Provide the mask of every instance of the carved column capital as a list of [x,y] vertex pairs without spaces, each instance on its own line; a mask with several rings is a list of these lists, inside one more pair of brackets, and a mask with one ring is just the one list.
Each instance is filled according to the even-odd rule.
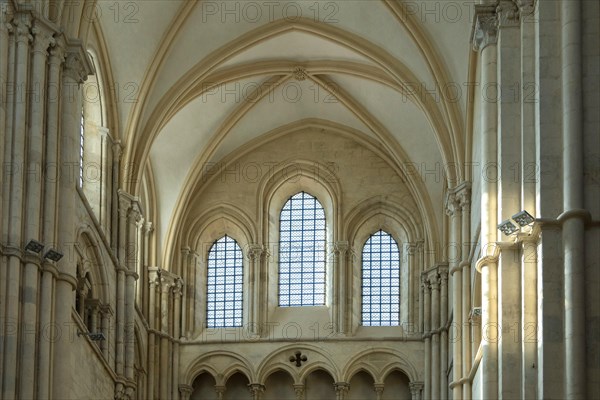
[[128,214],[129,220],[131,224],[135,224],[141,227],[143,223],[143,219],[142,214],[141,207],[138,201],[136,200],[135,200],[131,202],[131,206],[129,209]]
[[182,279],[181,278],[177,278],[173,284],[172,287],[173,292],[174,296],[181,297],[183,293],[183,289],[184,283]]
[[128,213],[129,215],[129,210],[132,204],[132,196],[125,192],[119,189],[118,194],[118,210],[119,214],[123,217],[127,217]]
[[439,291],[440,289],[441,280],[440,275],[436,272],[429,276],[429,282],[432,291]]
[[431,290],[431,288],[430,282],[427,276],[423,275],[421,277],[421,285],[426,294],[427,293]]
[[424,383],[422,382],[410,382],[409,384],[409,388],[411,392],[412,398],[413,400],[417,400],[420,399],[421,395],[421,391],[422,391],[424,387]]
[[44,25],[39,23],[38,21],[35,21],[33,27],[31,31],[34,37],[33,51],[48,55],[48,50],[50,46],[55,44],[56,42],[53,36],[53,32]]
[[296,397],[296,400],[304,400],[304,398],[305,386],[302,384],[295,384],[293,385]]
[[497,43],[498,25],[498,21],[495,12],[495,7],[486,5],[475,5],[475,14],[474,23],[471,36],[471,40],[474,51],[480,51],[489,45]]
[[173,284],[172,280],[166,278],[162,276],[159,279],[159,286],[161,291],[166,294],[170,293],[172,286],[173,288]]
[[525,16],[529,16],[533,14],[535,10],[534,4],[534,0],[517,0],[517,5],[519,9],[519,17],[522,21]]
[[151,289],[155,289],[160,283],[160,277],[158,273],[155,268],[148,268],[148,282],[150,286]]
[[247,254],[247,258],[255,262],[259,261],[261,256],[265,250],[263,246],[259,244],[250,244],[248,248]]
[[408,243],[406,248],[409,256],[413,256],[417,253],[418,249],[417,244],[413,242],[414,243]]
[[447,287],[448,279],[448,269],[445,267],[438,269],[438,275],[440,284],[444,287]]
[[28,13],[19,13],[15,15],[15,16],[11,24],[14,35],[17,43],[23,43],[28,44],[33,41],[33,36],[31,35],[32,19],[31,15]]
[[181,395],[182,400],[189,400],[190,397],[193,391],[193,387],[189,385],[183,384],[179,384],[178,388]]
[[513,0],[500,0],[496,8],[496,13],[498,21],[498,26],[501,28],[510,27],[514,27],[518,26],[520,21],[519,18],[519,9]]
[[86,67],[87,62],[84,58],[85,56],[78,50],[69,49],[67,52],[65,66],[64,70],[64,74],[80,84],[84,82],[87,79],[88,71]]
[[470,208],[471,198],[471,190],[470,186],[466,186],[459,190],[456,195],[458,204],[460,208],[464,211],[469,209]]
[[333,384],[336,392],[336,396],[337,400],[344,400],[346,395],[349,390],[350,386],[349,383],[343,382],[337,382]]
[[347,241],[338,241],[333,244],[333,252],[332,252],[334,259],[339,260],[344,258],[350,249],[349,245]]
[[252,383],[248,385],[248,386],[253,398],[253,400],[260,400],[260,398],[265,389],[265,386],[261,384],[257,383]]
[[50,50],[49,64],[60,65],[65,62],[66,56],[66,48],[62,40],[53,40],[55,41],[49,45],[51,45]]
[[460,211],[459,203],[456,194],[452,192],[448,192],[446,196],[446,202],[445,206],[446,208],[445,210],[447,215],[451,217],[455,215],[456,213]]
[[145,236],[146,235],[148,235],[153,232],[154,228],[154,224],[153,223],[149,221],[145,221],[144,227],[143,227]]
[[112,146],[113,157],[116,162],[120,161],[120,160],[122,153],[123,147],[120,140],[115,140]]
[[217,399],[220,400],[222,400],[224,396],[224,394],[226,390],[226,386],[224,385],[215,385],[215,390],[217,395]]

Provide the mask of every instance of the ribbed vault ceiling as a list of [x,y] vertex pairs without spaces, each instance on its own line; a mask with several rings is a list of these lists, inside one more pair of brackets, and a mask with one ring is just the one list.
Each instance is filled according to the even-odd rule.
[[[151,164],[158,205],[160,238],[165,239],[169,232],[165,229],[180,218],[193,191],[198,190],[197,175],[203,162],[218,162],[262,135],[298,121],[323,121],[352,130],[377,143],[397,164],[414,163],[421,169],[436,170],[446,162],[462,162],[466,95],[471,5],[460,4],[461,16],[429,1],[407,3],[377,0],[322,2],[316,7],[314,1],[279,2],[272,12],[259,1],[250,9],[245,2],[201,2],[165,0],[136,2],[135,23],[115,23],[115,15],[104,11],[95,28],[109,60],[113,79],[122,87],[127,81],[137,84],[136,102],[117,101],[119,135],[126,145],[125,162],[135,166]],[[430,221],[441,218],[443,183],[431,176],[423,182],[415,175],[409,183],[422,212],[435,215],[423,219]],[[130,190],[138,193],[143,170],[139,168]],[[236,8],[239,13],[223,14],[224,7]],[[105,11],[115,1],[97,3]],[[457,96],[447,89],[461,89]],[[297,10],[302,10],[302,18],[295,18]],[[454,97],[451,101],[442,97],[450,94]],[[282,18],[284,8],[289,18]],[[320,18],[314,19],[318,7]],[[121,2],[124,11],[128,2]],[[439,230],[433,223],[429,228]]]

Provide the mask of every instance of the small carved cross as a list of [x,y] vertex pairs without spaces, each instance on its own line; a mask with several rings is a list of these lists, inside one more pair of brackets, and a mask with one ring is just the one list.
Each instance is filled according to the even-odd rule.
[[302,362],[306,362],[308,360],[307,359],[306,355],[302,355],[300,351],[295,352],[295,356],[290,356],[289,360],[291,361],[289,362],[295,362],[297,367],[300,367]]

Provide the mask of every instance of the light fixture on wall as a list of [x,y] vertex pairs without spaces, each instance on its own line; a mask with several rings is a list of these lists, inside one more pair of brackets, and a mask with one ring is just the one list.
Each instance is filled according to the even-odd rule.
[[[523,210],[514,215],[510,218],[500,223],[497,227],[501,232],[508,236],[516,232],[520,231],[520,229],[531,225],[535,222],[535,218],[525,210]],[[517,225],[513,224],[514,221]]]
[[514,215],[511,217],[520,227],[524,227],[529,225],[533,223],[536,219],[525,210],[523,210],[518,213]]
[[503,233],[508,236],[518,231],[520,229],[512,223],[510,219],[508,219],[498,224],[498,229]]
[[27,244],[25,247],[25,250],[36,253],[40,253],[43,250],[44,246],[41,242],[37,241],[38,240],[31,239]]
[[105,335],[101,332],[91,333],[89,332],[87,333],[79,331],[77,333],[78,336],[84,335],[82,336],[87,336],[93,341],[97,341],[106,340],[106,339]]
[[44,255],[44,258],[53,261],[58,262],[63,256],[63,254],[54,249],[50,248]]

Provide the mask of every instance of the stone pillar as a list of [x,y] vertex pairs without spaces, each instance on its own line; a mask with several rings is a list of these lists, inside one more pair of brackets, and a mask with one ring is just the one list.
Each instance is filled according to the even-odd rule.
[[128,217],[131,205],[131,198],[126,193],[119,191],[119,207],[118,212],[119,216],[118,225],[118,241],[117,256],[120,264],[117,270],[116,303],[116,350],[115,348],[116,356],[115,367],[117,375],[123,376],[125,369],[126,346],[125,345],[125,331],[126,317],[125,312],[126,280],[125,275],[127,272],[127,262],[128,258],[127,249],[127,237]]
[[190,302],[188,307],[188,290],[194,287],[194,282],[190,281],[191,257],[191,250],[188,246],[181,249],[181,263],[182,261],[181,273],[183,284],[181,302],[181,308],[183,311],[181,321],[181,335],[188,338],[190,337],[188,330],[188,321],[192,321],[193,315],[194,314],[189,311],[193,309]]
[[[424,248],[424,240],[420,240],[416,242],[416,255],[415,259],[416,265],[415,276],[421,276],[424,268],[424,256],[423,252]],[[419,322],[418,320],[419,326],[418,331],[422,333],[424,332],[424,312],[425,308],[424,303],[424,290],[419,290]],[[422,282],[420,279],[418,283],[422,286]]]
[[431,355],[432,351],[431,340],[431,308],[430,304],[431,292],[431,287],[429,281],[424,273],[422,276],[422,287],[424,302],[423,301],[424,317],[424,352],[425,356],[424,365],[425,370],[424,375],[425,379],[424,394],[425,399],[432,399],[432,364]]
[[471,368],[471,328],[469,320],[469,316],[471,308],[471,274],[469,258],[470,252],[470,195],[470,184],[466,183],[457,194],[458,207],[462,210],[462,229],[461,233],[462,253],[462,260],[458,266],[462,274],[461,297],[460,312],[462,321],[461,325],[457,326],[460,331],[462,358],[462,375],[463,380],[461,396],[463,400],[471,400],[471,392],[470,381],[468,378]]
[[155,268],[153,268],[148,271],[149,280],[148,284],[149,288],[148,323],[149,324],[148,341],[148,369],[147,394],[150,399],[155,399],[156,390],[155,377],[156,377],[155,366],[156,363],[155,358],[156,346],[155,342],[156,338],[156,326],[155,322],[156,298],[157,287],[159,284],[159,278]]
[[[60,144],[61,166],[65,166],[66,171],[62,171],[59,175],[58,230],[59,249],[72,254],[73,246],[75,239],[75,199],[78,195],[76,189],[78,178],[78,168],[77,145],[79,141],[81,102],[79,86],[85,79],[91,70],[85,50],[79,45],[74,45],[69,47],[63,73],[61,89],[61,140]],[[54,322],[62,329],[71,324],[71,311],[73,295],[73,291],[76,287],[76,266],[72,257],[66,256],[58,263],[60,273],[55,286],[55,299]],[[53,343],[53,350],[54,360],[53,369],[52,398],[71,398],[72,375],[75,362],[72,358],[72,345],[70,335],[65,334]]]
[[171,290],[172,282],[161,275],[160,280],[161,287],[160,288],[161,292],[160,295],[161,299],[160,306],[160,326],[162,334],[160,340],[160,364],[161,368],[159,368],[160,386],[160,399],[169,399],[169,380],[172,378],[169,373],[170,369],[169,342],[167,335],[169,331],[169,321],[168,317],[169,301]]
[[262,323],[260,320],[260,310],[261,306],[260,297],[260,282],[261,256],[263,252],[263,246],[256,244],[251,244],[249,247],[247,257],[250,261],[249,282],[249,297],[248,295],[249,303],[248,328],[251,334],[260,334],[260,327]]
[[55,288],[55,304],[54,313],[56,326],[61,330],[61,336],[53,343],[53,365],[52,394],[51,398],[58,399],[66,399],[71,398],[72,385],[74,381],[72,376],[75,365],[75,361],[72,355],[72,342],[73,336],[70,328],[71,322],[72,294],[76,286],[76,282],[74,278],[65,274],[60,274],[56,281]]
[[261,400],[263,394],[265,389],[264,385],[256,383],[252,383],[248,385],[248,386],[252,396],[252,400]]
[[[520,64],[516,64],[514,60],[519,60],[521,54],[518,9],[514,2],[502,0],[496,9],[498,24],[498,65],[497,70],[499,86],[502,90],[499,97],[498,112],[498,160],[501,172],[501,178],[498,183],[498,220],[506,220],[521,209],[520,198],[520,172],[514,168],[521,162],[520,140],[521,136],[521,112],[520,100],[511,88],[522,87],[521,82]],[[498,374],[499,396],[505,398],[520,398],[521,357],[520,350],[520,266],[518,248],[512,245],[502,247],[498,267],[498,325],[500,331],[498,349]]]
[[217,396],[217,400],[222,400],[224,399],[224,395],[226,390],[226,386],[222,385],[215,385],[215,389]]
[[[64,61],[65,53],[64,46],[58,46],[55,42],[50,52],[48,71],[48,96],[46,114],[46,143],[45,162],[46,166],[57,165],[58,149],[58,130],[59,108],[58,89],[60,84],[61,66]],[[56,244],[56,222],[57,188],[56,181],[50,182],[47,178],[44,185],[43,226],[42,242],[48,245]],[[49,327],[52,320],[51,306],[54,300],[54,277],[58,274],[52,264],[45,261],[42,282],[40,301],[40,327]],[[51,341],[49,337],[39,342],[38,357],[38,386],[37,398],[45,399],[50,397],[51,373]],[[56,177],[59,173],[57,169],[52,176]],[[42,335],[46,334],[42,330]]]
[[[521,347],[521,374],[522,390],[519,397],[526,399],[537,397],[537,336],[538,325],[537,320],[537,242],[524,240],[522,244],[521,257],[521,334],[522,338]],[[536,170],[538,165],[536,161],[536,101],[521,101],[521,208],[536,216]],[[521,80],[523,84],[534,85],[536,77],[535,36],[535,29],[533,0],[519,0],[521,43]]]
[[[117,140],[113,142],[112,151],[113,155],[112,176],[112,181],[113,195],[111,201],[112,204],[116,205],[120,205],[120,197],[119,190],[115,189],[119,187],[120,164],[122,152],[122,147],[120,141]],[[112,208],[111,221],[111,248],[115,254],[118,250],[119,242],[119,207],[117,206]]]
[[481,109],[482,161],[484,177],[482,181],[481,212],[481,235],[482,257],[480,264],[482,287],[482,325],[484,329],[483,348],[483,355],[480,365],[484,399],[496,399],[498,395],[498,373],[497,336],[490,337],[490,329],[497,329],[497,257],[495,246],[497,239],[497,183],[498,179],[497,160],[497,99],[498,95],[497,72],[497,22],[494,5],[475,6],[475,14],[473,34],[473,46],[476,51],[480,51],[481,69],[481,82],[483,101]]
[[[416,278],[419,276],[416,260],[417,247],[416,243],[409,243],[406,247],[408,262],[408,267],[410,283],[410,295],[408,299],[408,314],[407,323],[410,328],[405,330],[409,330],[411,334],[421,330],[420,324],[418,328],[415,326],[421,322],[415,320],[415,316],[420,314],[419,310],[422,299],[421,292],[419,286],[420,280]],[[418,304],[415,303],[414,298],[416,293],[419,293],[418,298]]]
[[146,226],[144,218],[140,215],[139,215],[136,222],[136,242],[135,242],[137,250],[136,254],[135,271],[138,277],[135,283],[135,304],[141,311],[143,302],[143,290],[146,285],[144,277],[145,273],[145,253],[145,226]]
[[336,400],[345,400],[347,394],[350,387],[349,383],[343,382],[337,382],[333,384],[336,392]]
[[125,347],[126,351],[125,366],[125,377],[132,380],[134,373],[135,349],[135,331],[134,327],[135,323],[135,283],[138,278],[137,274],[129,270],[126,274],[126,293],[125,306],[126,310],[125,333]]
[[100,342],[100,348],[107,362],[109,361],[109,343],[112,338],[111,335],[110,325],[111,316],[113,315],[113,311],[109,304],[105,304],[100,307],[101,326],[101,330],[104,334],[106,339]]
[[346,334],[346,318],[348,302],[347,293],[348,290],[347,285],[347,259],[346,257],[349,246],[348,241],[339,241],[334,244],[335,264],[334,271],[337,271],[337,284],[338,288],[337,305],[337,310],[334,310],[334,328],[338,334]]
[[586,349],[585,258],[585,220],[590,216],[588,211],[584,209],[584,160],[582,75],[582,19],[581,15],[583,6],[580,2],[565,1],[561,3],[562,41],[562,74],[563,154],[563,214],[564,218],[563,231],[565,314],[565,397],[574,400],[587,398],[586,377]]
[[182,400],[189,400],[191,395],[193,392],[193,387],[189,385],[184,384],[180,384],[179,386],[180,398]]
[[125,274],[125,297],[124,301],[125,313],[125,368],[124,366],[125,377],[129,380],[134,380],[135,342],[135,306],[136,296],[135,292],[136,282],[139,277],[137,272],[139,268],[140,258],[139,249],[139,238],[138,231],[142,220],[140,206],[137,200],[133,200],[127,214],[126,247],[126,259],[121,261],[126,263],[127,267],[127,271]]
[[181,304],[181,300],[183,288],[183,280],[179,278],[175,280],[173,287],[173,312],[174,316],[173,321],[173,337],[175,340],[173,344],[172,371],[172,399],[177,399],[177,390],[179,379],[179,345],[178,341],[180,334]]
[[441,366],[440,369],[440,399],[445,400],[448,396],[448,341],[447,328],[446,330],[448,319],[448,272],[447,268],[442,268],[439,270],[440,276],[441,303],[440,310],[440,319],[441,317],[440,326],[440,362]]
[[[31,72],[30,119],[28,143],[26,179],[27,183],[25,240],[34,239],[41,239],[42,230],[40,224],[42,192],[42,182],[43,138],[43,126],[45,110],[42,94],[46,92],[46,67],[47,49],[54,40],[49,29],[36,20],[32,31],[34,35]],[[38,341],[37,322],[37,300],[40,259],[37,263],[27,262],[24,268],[21,311],[22,309],[21,350],[19,367],[19,395],[23,398],[34,398],[36,377],[36,345]]]
[[[24,185],[23,172],[11,175],[10,183],[4,183],[10,187],[8,192],[10,208],[6,208],[9,218],[3,222],[8,228],[8,245],[14,249],[8,257],[6,301],[5,305],[6,309],[5,315],[6,321],[13,321],[16,325],[20,320],[20,300],[19,290],[22,284],[21,277],[21,261],[19,257],[21,242],[26,243],[27,238],[22,237],[21,229],[23,222]],[[31,21],[29,14],[16,14],[13,22],[16,45],[15,60],[16,67],[14,75],[16,88],[27,88],[29,72],[29,54],[32,37],[30,33]],[[8,332],[3,335],[5,340],[3,357],[4,365],[3,373],[4,383],[2,387],[2,398],[18,398],[17,384],[19,371],[14,367],[18,365],[19,335],[14,332]],[[14,109],[14,116],[12,120],[13,132],[7,132],[12,139],[12,148],[7,146],[8,156],[5,161],[21,165],[25,159],[26,128],[27,122],[27,104],[24,98],[15,102]]]
[[383,395],[384,391],[384,384],[382,383],[375,383],[374,386],[374,390],[376,394],[376,400],[382,400]]
[[440,346],[440,336],[439,332],[440,324],[440,287],[441,281],[437,271],[437,269],[430,272],[429,279],[431,290],[431,373],[431,399],[440,399],[440,383],[441,369]]
[[422,396],[423,382],[410,382],[409,384],[409,388],[411,392],[412,400],[422,400]]
[[462,366],[463,362],[462,355],[462,340],[461,336],[463,323],[462,308],[462,270],[459,266],[460,262],[462,246],[461,234],[460,230],[461,216],[460,208],[456,197],[455,190],[449,193],[446,204],[446,211],[450,218],[449,237],[449,265],[453,283],[452,292],[452,303],[453,315],[452,328],[450,332],[450,337],[452,345],[453,363],[453,398],[458,399],[462,399],[462,385],[456,384],[462,377]]
[[522,244],[521,271],[521,291],[522,295],[521,302],[521,333],[522,337],[521,344],[521,353],[522,387],[521,398],[527,399],[536,397],[537,389],[537,377],[536,366],[538,362],[537,358],[538,336],[537,309],[537,234],[534,241],[524,240]]
[[293,385],[294,389],[296,398],[296,400],[306,400],[304,399],[305,393],[305,385],[303,384],[295,384]]
[[[0,62],[0,84],[7,89],[13,87],[9,83],[14,81],[14,68],[8,68],[14,64],[15,47],[14,26],[7,21],[14,12],[9,2],[6,6],[0,9],[0,18],[7,22],[0,24],[0,59],[7,61]],[[0,94],[0,127],[6,134],[0,141],[0,158],[3,165],[11,160],[12,117],[12,111],[14,104],[13,90],[3,90]],[[10,205],[8,201],[10,197],[10,179],[0,173],[0,241],[8,243],[8,225]],[[0,326],[0,354],[5,354],[5,326]],[[0,284],[0,304],[6,304],[8,292],[5,284]],[[0,270],[0,282],[7,282],[7,268],[3,267]],[[2,266],[7,265],[9,256],[2,254],[0,260]],[[5,307],[0,307],[0,320],[6,321]],[[0,361],[0,376],[4,376],[3,370],[4,366]],[[0,380],[0,395],[3,394],[2,382]]]

